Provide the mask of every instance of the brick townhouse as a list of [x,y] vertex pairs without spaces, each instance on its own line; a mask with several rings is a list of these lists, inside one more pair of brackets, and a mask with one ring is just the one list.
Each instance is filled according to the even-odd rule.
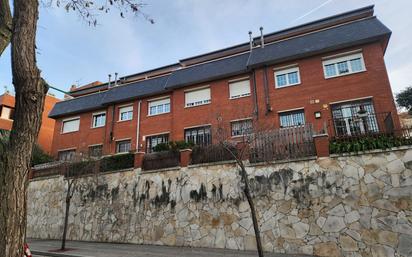
[[[52,152],[57,157],[65,160],[77,152],[104,155],[126,152],[133,150],[150,152],[155,145],[161,142],[184,140],[200,144],[210,144],[216,141],[212,132],[218,126],[224,126],[228,135],[235,138],[249,129],[253,123],[266,128],[280,128],[312,123],[315,131],[320,131],[327,123],[335,134],[346,135],[356,132],[378,132],[382,125],[377,116],[382,113],[390,113],[396,127],[399,123],[384,60],[384,55],[392,32],[374,16],[374,6],[366,7],[251,39],[250,42],[209,53],[181,60],[177,63],[156,69],[123,77],[111,83],[97,83],[70,90],[74,99],[63,101],[55,105],[50,115],[56,122]],[[353,118],[361,113],[372,114],[374,118],[357,120]]]
[[[38,138],[38,143],[44,151],[48,153],[52,153],[52,145],[55,122],[55,120],[48,117],[49,113],[57,102],[61,100],[51,95],[47,95],[45,100],[45,104],[44,109],[42,116],[42,122]],[[15,97],[7,92],[0,96],[0,129],[7,130],[11,130],[12,128],[14,111],[15,103]]]

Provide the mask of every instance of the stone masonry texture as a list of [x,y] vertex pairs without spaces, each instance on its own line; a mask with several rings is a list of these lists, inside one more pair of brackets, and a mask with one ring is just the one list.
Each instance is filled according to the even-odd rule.
[[[403,257],[412,256],[412,149],[399,150],[340,157],[329,157],[288,163],[247,166],[259,221],[264,249],[269,252],[311,254],[318,256],[343,257]],[[74,240],[196,247],[223,248],[245,250],[252,250],[256,248],[253,228],[248,204],[243,194],[238,172],[235,164],[192,166],[185,168],[146,173],[139,169],[115,173],[110,173],[80,178],[79,189],[73,198],[69,219],[68,240]],[[66,184],[62,176],[31,180],[28,195],[28,238],[57,239],[61,238],[64,213],[64,200]]]

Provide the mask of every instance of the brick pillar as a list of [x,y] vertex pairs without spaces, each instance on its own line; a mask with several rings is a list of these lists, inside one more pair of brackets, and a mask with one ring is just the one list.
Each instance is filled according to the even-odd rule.
[[329,138],[328,134],[319,134],[313,136],[315,146],[317,157],[328,157],[329,155]]
[[139,152],[135,153],[134,167],[137,168],[142,168],[143,160],[145,153],[143,152]]
[[190,164],[191,160],[191,156],[192,150],[190,149],[184,149],[180,150],[180,166],[182,167],[186,167]]
[[241,157],[243,161],[248,160],[249,158],[249,144],[244,142],[238,142],[236,145],[236,147],[239,152],[239,155],[243,150],[243,155],[238,157]]
[[34,172],[33,168],[30,168],[29,173],[28,175],[29,179],[33,179],[34,175],[35,170]]

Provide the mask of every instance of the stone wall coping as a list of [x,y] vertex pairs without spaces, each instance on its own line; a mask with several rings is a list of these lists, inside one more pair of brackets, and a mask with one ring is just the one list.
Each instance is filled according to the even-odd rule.
[[141,173],[139,174],[145,175],[143,174],[159,173],[163,172],[170,171],[180,170],[182,168],[179,166],[174,166],[176,167],[162,168],[163,169],[150,170],[144,171],[146,170],[141,170]]
[[226,161],[214,162],[204,163],[188,165],[188,168],[193,168],[204,167],[213,166],[229,164],[236,164],[236,160],[228,160]]
[[29,181],[38,181],[52,179],[58,178],[63,176],[59,174],[57,175],[43,176],[30,179]]
[[281,164],[295,162],[299,162],[306,161],[315,160],[318,158],[315,156],[309,156],[311,157],[306,157],[294,159],[285,160],[281,160],[266,162],[253,163],[249,163],[249,164],[245,166],[250,167],[262,166],[270,164]]
[[322,137],[326,137],[330,136],[326,133],[321,133],[323,134],[316,134],[312,136],[313,138]]
[[400,151],[412,149],[412,146],[401,146],[399,147],[394,147],[386,149],[379,149],[363,151],[346,153],[338,154],[331,154],[330,157],[333,158],[346,157],[362,155],[369,154],[375,154],[389,152],[396,151]]
[[188,148],[184,148],[186,149],[181,149],[178,151],[183,152],[192,152],[192,149]]

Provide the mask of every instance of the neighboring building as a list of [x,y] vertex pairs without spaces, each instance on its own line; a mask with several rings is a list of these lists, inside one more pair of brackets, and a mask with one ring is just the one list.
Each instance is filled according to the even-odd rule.
[[[43,113],[42,118],[42,122],[38,138],[38,143],[44,151],[51,154],[55,120],[48,117],[49,113],[53,108],[56,103],[60,101],[59,99],[51,95],[47,95],[45,100],[45,104]],[[12,128],[14,113],[15,101],[15,97],[6,92],[0,96],[0,129],[11,130]]]
[[412,126],[412,115],[407,112],[403,112],[398,114],[399,115],[400,123],[401,121],[401,126],[404,128],[411,128]]
[[250,128],[253,118],[261,127],[276,128],[312,123],[316,131],[321,131],[326,123],[336,136],[379,131],[382,125],[379,116],[392,117],[397,128],[399,123],[383,56],[392,32],[374,16],[373,6],[356,10],[266,35],[263,48],[260,38],[253,38],[251,51],[248,43],[182,60],[175,64],[121,78],[115,85],[101,84],[76,89],[76,94],[81,96],[57,104],[49,115],[57,121],[54,134],[53,154],[62,159],[68,158],[77,151],[95,155],[106,155],[134,150],[150,152],[156,144],[173,140],[185,140],[200,144],[209,144],[216,141],[211,132],[221,123],[235,139]]

